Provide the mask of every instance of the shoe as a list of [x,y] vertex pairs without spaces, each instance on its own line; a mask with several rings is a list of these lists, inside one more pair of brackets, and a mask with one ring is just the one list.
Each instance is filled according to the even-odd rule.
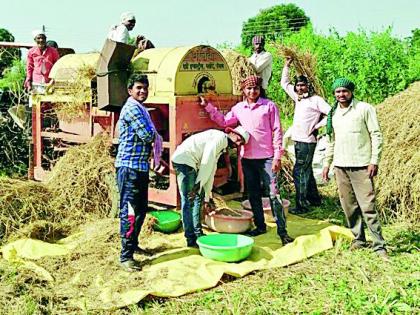
[[350,248],[351,251],[353,251],[365,248],[368,245],[365,242],[357,240],[353,240],[351,243]]
[[294,239],[287,234],[283,235],[281,235],[280,238],[282,242],[283,246],[289,243],[295,242],[294,241]]
[[198,243],[197,245],[196,240],[187,240],[187,247],[194,248],[199,248]]
[[385,262],[391,262],[391,260],[386,250],[378,250],[380,251],[376,251],[376,254]]
[[289,211],[289,213],[296,215],[299,215],[304,214],[309,212],[309,210],[300,208],[291,208]]
[[147,256],[152,256],[153,254],[153,253],[147,250],[143,249],[139,247],[136,247],[134,251],[134,254],[142,255]]
[[120,265],[125,271],[130,272],[136,272],[141,271],[141,268],[140,263],[132,259],[122,262],[120,262]]
[[263,234],[265,234],[267,232],[264,228],[264,230],[256,228],[256,229],[246,232],[246,235],[253,237]]

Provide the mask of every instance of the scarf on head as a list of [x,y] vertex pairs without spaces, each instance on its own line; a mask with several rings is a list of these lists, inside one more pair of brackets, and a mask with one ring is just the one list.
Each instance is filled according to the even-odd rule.
[[[334,82],[332,86],[332,90],[334,94],[334,92],[337,88],[342,87],[343,87],[349,90],[353,93],[355,88],[355,84],[350,80],[346,78],[342,77],[343,78],[337,78]],[[333,131],[332,120],[332,118],[338,105],[338,101],[335,101],[335,102],[330,111],[328,114],[327,121],[326,130],[327,134],[331,140]],[[354,97],[354,95],[352,95],[352,100],[349,101],[353,101]]]

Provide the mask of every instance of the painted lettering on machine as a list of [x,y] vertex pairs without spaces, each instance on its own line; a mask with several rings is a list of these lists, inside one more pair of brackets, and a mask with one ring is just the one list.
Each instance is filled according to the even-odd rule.
[[200,46],[192,49],[185,56],[180,64],[178,71],[182,72],[193,71],[223,71],[228,70],[224,59],[221,54],[217,51],[210,47],[204,46]]

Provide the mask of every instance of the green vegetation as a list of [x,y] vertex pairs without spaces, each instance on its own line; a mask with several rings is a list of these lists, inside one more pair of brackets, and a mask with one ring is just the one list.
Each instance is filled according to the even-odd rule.
[[28,95],[23,88],[23,84],[25,77],[25,65],[23,61],[18,59],[14,59],[10,67],[6,68],[3,72],[3,77],[0,78],[0,172],[9,175],[22,175],[26,172],[28,161],[28,133],[18,127],[9,114],[8,111],[12,106],[27,103]]
[[254,17],[250,18],[245,22],[243,24],[241,37],[243,46],[249,48],[252,46],[251,42],[254,35],[264,35],[267,40],[276,40],[287,36],[293,32],[299,30],[308,24],[310,20],[305,14],[303,10],[293,4],[282,4],[262,10]]

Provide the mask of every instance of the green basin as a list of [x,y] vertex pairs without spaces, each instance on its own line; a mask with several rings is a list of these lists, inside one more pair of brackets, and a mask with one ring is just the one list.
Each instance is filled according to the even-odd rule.
[[197,243],[199,246],[200,251],[203,256],[214,260],[226,262],[235,262],[243,260],[247,258],[251,253],[254,242],[254,240],[250,237],[238,234],[209,234],[211,235],[202,236],[198,238]]
[[163,211],[151,211],[149,214],[158,220],[154,225],[154,229],[167,233],[170,233],[175,231],[179,228],[181,221],[181,215],[175,211],[167,210]]

